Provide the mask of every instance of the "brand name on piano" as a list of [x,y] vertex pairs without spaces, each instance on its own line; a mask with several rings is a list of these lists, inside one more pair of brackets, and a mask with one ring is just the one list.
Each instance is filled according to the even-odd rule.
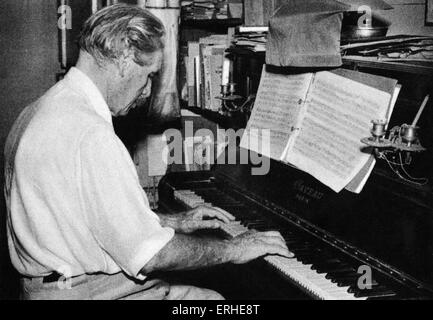
[[[217,128],[216,133],[216,139],[213,131],[206,128],[201,128],[195,131],[193,121],[185,121],[184,133],[180,130],[172,128],[165,131],[162,138],[166,143],[160,145],[166,145],[162,151],[162,161],[168,164],[178,164],[185,165],[187,170],[209,170],[211,165],[216,164],[220,165],[225,164],[233,165],[240,164],[251,164],[251,175],[267,175],[270,169],[271,138],[270,129],[258,129],[252,128],[247,131],[243,129],[238,130]],[[241,141],[241,148],[238,149],[239,141]]]
[[293,184],[293,188],[297,191],[296,198],[301,201],[307,203],[309,203],[310,199],[320,200],[324,195],[325,194],[309,186],[305,185],[304,181],[302,180],[296,180]]

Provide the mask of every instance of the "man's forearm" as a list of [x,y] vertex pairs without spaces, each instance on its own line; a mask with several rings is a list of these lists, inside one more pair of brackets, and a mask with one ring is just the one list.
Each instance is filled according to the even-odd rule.
[[164,227],[169,227],[175,229],[178,225],[178,218],[180,214],[163,214],[157,213],[157,214],[160,219],[160,224]]
[[155,256],[144,266],[141,272],[144,274],[159,270],[182,270],[195,269],[229,262],[233,259],[234,252],[231,241],[200,238],[193,236],[179,234],[175,234],[172,240]]

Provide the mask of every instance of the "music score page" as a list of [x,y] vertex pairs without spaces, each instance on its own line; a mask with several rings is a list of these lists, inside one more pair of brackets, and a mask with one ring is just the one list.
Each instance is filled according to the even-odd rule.
[[[261,79],[256,98],[254,107],[240,145],[242,147],[259,153],[276,160],[281,160],[283,156],[290,137],[297,127],[300,117],[300,113],[304,106],[308,89],[312,81],[313,73],[305,73],[297,75],[288,75],[268,73],[263,67]],[[266,132],[270,135],[266,138]],[[269,142],[265,140],[269,137]],[[265,144],[269,144],[268,148]]]
[[316,73],[306,104],[306,108],[300,131],[287,151],[285,161],[308,173],[337,192],[344,188],[357,174],[370,159],[371,154],[361,151],[366,146],[359,142],[361,138],[370,136],[371,120],[376,119],[386,119],[391,97],[389,93],[371,87],[333,73],[324,71]]

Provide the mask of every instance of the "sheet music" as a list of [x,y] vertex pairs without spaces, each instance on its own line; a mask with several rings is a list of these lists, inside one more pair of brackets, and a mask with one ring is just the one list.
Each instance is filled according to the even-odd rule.
[[[277,160],[281,160],[289,138],[292,133],[297,121],[300,111],[304,104],[307,92],[313,78],[313,74],[307,73],[296,75],[285,75],[266,72],[265,68],[263,68],[261,79],[253,110],[244,134],[242,138],[240,146],[262,154],[266,156]],[[269,150],[261,148],[262,142],[266,143],[262,134],[262,129],[270,130],[270,145]]]
[[309,96],[301,130],[287,152],[286,161],[309,173],[335,191],[338,192],[350,182],[368,161],[371,153],[364,153],[360,150],[365,146],[360,142],[361,138],[370,136],[371,120],[386,118],[391,96],[390,94],[338,75],[324,71],[316,74],[313,86]]

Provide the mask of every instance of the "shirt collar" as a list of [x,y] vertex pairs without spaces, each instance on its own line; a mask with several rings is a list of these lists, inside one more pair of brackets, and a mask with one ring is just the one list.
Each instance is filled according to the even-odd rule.
[[85,95],[89,102],[92,107],[94,108],[95,112],[112,125],[112,116],[108,106],[102,94],[98,88],[90,78],[84,73],[77,68],[72,67],[69,71],[65,77],[65,80],[69,82],[73,87]]

